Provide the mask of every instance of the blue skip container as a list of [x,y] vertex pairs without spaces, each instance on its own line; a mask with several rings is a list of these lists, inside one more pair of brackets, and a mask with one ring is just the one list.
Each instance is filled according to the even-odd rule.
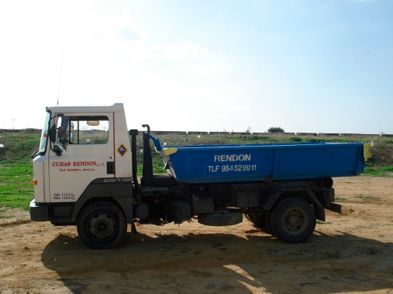
[[360,174],[364,168],[364,148],[363,143],[312,143],[290,144],[264,144],[242,145],[216,145],[184,146],[161,148],[157,138],[156,149],[161,152],[171,172],[179,183],[214,183],[237,182],[253,182],[269,180],[294,180],[313,179],[325,177],[333,177],[352,176]]

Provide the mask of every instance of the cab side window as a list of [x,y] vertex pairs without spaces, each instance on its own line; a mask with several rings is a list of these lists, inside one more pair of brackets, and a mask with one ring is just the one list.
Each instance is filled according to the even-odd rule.
[[107,117],[103,116],[81,116],[75,117],[71,116],[69,119],[69,144],[107,144],[109,137],[109,121]]

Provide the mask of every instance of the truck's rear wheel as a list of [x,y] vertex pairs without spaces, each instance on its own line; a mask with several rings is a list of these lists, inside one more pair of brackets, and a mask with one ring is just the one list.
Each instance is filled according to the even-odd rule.
[[87,205],[81,212],[78,218],[77,227],[79,236],[86,245],[94,249],[101,249],[112,248],[120,244],[126,235],[127,227],[124,215],[120,208],[114,203],[104,201],[100,201]]
[[273,210],[271,214],[271,227],[274,234],[277,238],[285,242],[292,243],[304,242],[312,235],[316,224],[316,218],[314,210],[310,204],[305,200],[301,198],[288,198],[279,202]]

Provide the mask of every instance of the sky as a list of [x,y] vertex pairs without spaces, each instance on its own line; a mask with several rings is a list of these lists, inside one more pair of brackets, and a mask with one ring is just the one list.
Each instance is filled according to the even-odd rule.
[[273,126],[292,132],[389,133],[393,133],[393,1],[373,0],[272,1],[190,0],[140,1],[124,0],[116,1],[0,0],[0,128],[42,128],[46,106],[63,105],[111,105],[118,102],[125,105],[128,128],[139,128],[141,124],[150,123],[152,130],[219,131],[242,131],[263,132]]

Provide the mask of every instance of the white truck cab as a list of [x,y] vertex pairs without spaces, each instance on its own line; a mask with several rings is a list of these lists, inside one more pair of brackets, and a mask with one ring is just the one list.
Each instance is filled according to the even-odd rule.
[[[46,118],[42,131],[39,149],[33,159],[33,170],[34,198],[30,204],[31,218],[35,220],[49,220],[55,224],[76,224],[78,211],[75,206],[81,207],[93,197],[111,198],[114,202],[131,201],[132,189],[132,173],[131,150],[123,104],[114,104],[113,106],[101,107],[47,107],[46,112]],[[122,183],[126,185],[116,185],[117,189],[106,189],[107,183]],[[132,212],[128,212],[130,219]]]
[[40,146],[37,156],[33,160],[34,187],[35,199],[36,203],[55,202],[75,202],[91,182],[98,179],[131,178],[131,159],[130,142],[127,130],[123,104],[116,104],[108,107],[48,107],[45,124],[42,132]]

